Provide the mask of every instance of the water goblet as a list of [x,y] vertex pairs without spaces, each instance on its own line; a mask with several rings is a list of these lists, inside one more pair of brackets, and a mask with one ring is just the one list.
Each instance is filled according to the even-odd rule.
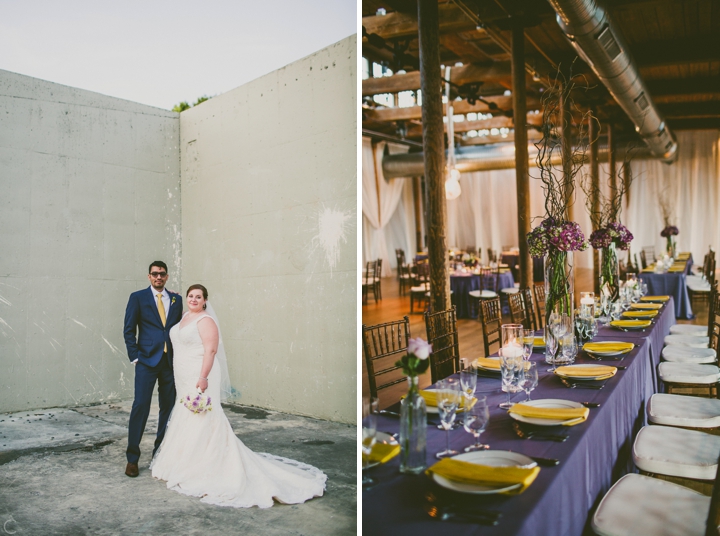
[[568,333],[563,337],[562,342],[562,362],[565,364],[571,364],[574,362],[578,352],[578,346],[575,337],[573,333]]
[[618,300],[618,301],[613,303],[612,305],[611,316],[612,320],[619,320],[619,319],[622,314],[624,310],[622,302]]
[[[363,464],[363,471],[367,468],[373,447],[376,442],[378,399],[371,396],[371,398],[363,398],[362,442]],[[363,474],[362,485],[372,484],[374,480]]]
[[602,310],[604,317],[604,321],[605,323],[609,322],[609,316],[611,309],[612,303],[609,295],[603,294],[601,299],[602,303]]
[[530,329],[522,329],[522,335],[523,357],[527,362],[532,354],[534,345],[534,341],[535,337],[534,330]]
[[449,444],[449,433],[452,428],[456,417],[456,413],[460,403],[461,392],[459,382],[453,378],[447,378],[437,382],[436,389],[437,405],[441,423],[446,432],[446,449],[436,454],[436,458],[441,458],[453,456],[458,452],[451,450]]
[[537,364],[533,362],[526,363],[521,384],[522,389],[526,392],[527,397],[525,401],[526,402],[531,400],[530,395],[531,391],[535,389],[538,383],[538,377]]
[[466,364],[464,368],[460,372],[460,383],[463,394],[465,398],[465,408],[469,407],[474,396],[477,383],[477,372],[476,368],[469,364]]
[[485,429],[489,420],[489,409],[487,403],[487,398],[484,396],[480,396],[472,407],[466,407],[463,421],[465,430],[474,436],[475,441],[473,445],[469,446],[464,449],[465,452],[488,449],[489,445],[480,443],[479,439],[481,434]]
[[501,368],[502,389],[507,395],[506,401],[499,404],[499,408],[508,409],[513,405],[510,400],[512,395],[522,390],[519,384],[521,380],[525,362],[522,358],[522,354],[518,355],[513,352],[507,352],[500,348],[499,352]]

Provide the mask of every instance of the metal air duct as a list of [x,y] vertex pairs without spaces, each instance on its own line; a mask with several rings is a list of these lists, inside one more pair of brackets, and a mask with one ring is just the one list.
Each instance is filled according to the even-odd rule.
[[[459,147],[455,149],[456,167],[461,172],[483,171],[515,168],[515,148],[513,144],[490,144],[484,145]],[[402,154],[384,155],[382,162],[383,172],[385,179],[419,176],[424,175],[424,161],[423,152]],[[536,166],[537,148],[531,142],[528,146],[529,166]],[[649,149],[642,147],[633,150],[633,158],[648,158],[652,156]],[[599,145],[599,158],[601,162],[607,161],[608,149],[606,145]],[[561,165],[561,150],[553,151],[552,164],[556,166]],[[616,148],[616,156],[620,162],[624,156],[625,152]],[[589,162],[589,152],[585,157],[585,162]]]
[[605,9],[594,0],[548,0],[556,12],[558,23],[580,56],[592,69],[635,125],[636,130],[648,146],[653,155],[660,158],[666,163],[673,163],[677,158],[677,142],[658,111],[640,75],[626,43]]

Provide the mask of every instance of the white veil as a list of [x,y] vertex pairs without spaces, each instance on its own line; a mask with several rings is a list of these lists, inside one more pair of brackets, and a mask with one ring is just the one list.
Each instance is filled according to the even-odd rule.
[[218,318],[218,317],[209,301],[206,301],[206,313],[215,321],[218,331],[219,339],[217,352],[215,356],[216,361],[220,368],[219,367],[221,378],[220,383],[221,401],[225,401],[232,397],[232,387],[230,381],[226,355]]

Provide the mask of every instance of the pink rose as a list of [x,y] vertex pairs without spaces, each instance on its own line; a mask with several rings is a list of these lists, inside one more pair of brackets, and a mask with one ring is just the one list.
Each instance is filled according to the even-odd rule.
[[428,358],[428,357],[432,351],[432,345],[428,344],[424,339],[417,337],[419,338],[411,339],[408,342],[408,353],[413,355],[420,360],[424,360]]

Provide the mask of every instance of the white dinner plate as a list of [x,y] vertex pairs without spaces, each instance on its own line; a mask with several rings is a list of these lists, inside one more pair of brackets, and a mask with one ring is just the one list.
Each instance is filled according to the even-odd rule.
[[[582,376],[570,374],[559,374],[555,372],[556,375],[562,378],[566,378],[576,380],[581,380],[591,381],[601,379],[609,379],[608,373],[604,375],[591,377],[587,376]],[[588,364],[576,364],[572,365],[564,365],[564,367],[569,368],[579,368],[596,367],[602,365]]]
[[[526,456],[514,452],[495,450],[487,450],[485,451],[476,451],[460,454],[454,457],[454,459],[476,464],[496,467],[505,466],[519,466],[531,468],[537,465],[534,461]],[[520,483],[507,486],[503,486],[493,487],[455,482],[433,473],[432,478],[436,483],[445,488],[462,493],[477,494],[495,494],[516,489],[522,486]]]
[[[583,406],[576,402],[560,399],[541,399],[537,400],[532,400],[528,402],[520,402],[525,405],[542,408],[562,408],[567,409],[582,408]],[[509,412],[510,417],[518,421],[530,424],[545,426],[554,426],[561,425],[566,422],[576,420],[575,418],[562,420],[553,419],[531,418]]]
[[[609,351],[585,350],[586,353],[593,355],[608,357],[620,355],[631,352],[635,347],[627,350],[613,351]],[[627,341],[599,341],[593,344],[623,344]]]
[[[478,360],[476,359],[470,364],[474,367],[487,371],[495,373],[500,374],[500,368],[495,369],[493,368],[484,367],[480,365]],[[485,359],[490,359],[497,360],[499,363],[499,357],[489,357]]]
[[[376,444],[398,445],[397,440],[387,433],[378,431],[376,434]],[[369,463],[366,467],[366,469],[369,468],[374,467],[380,464],[378,461],[373,463]]]

